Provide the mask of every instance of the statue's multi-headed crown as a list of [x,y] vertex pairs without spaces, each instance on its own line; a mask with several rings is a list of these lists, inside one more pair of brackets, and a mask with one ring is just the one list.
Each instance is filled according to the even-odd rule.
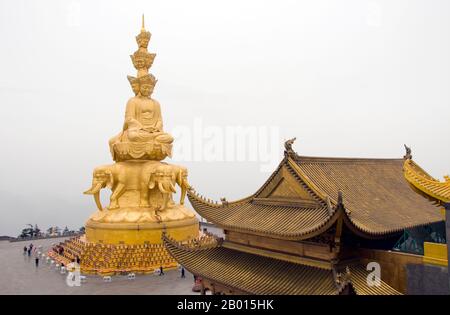
[[138,49],[134,54],[130,56],[132,60],[134,67],[138,70],[146,69],[147,70],[152,66],[155,56],[156,58],[156,53],[150,53],[145,50]]
[[148,74],[143,76],[138,79],[140,84],[148,84],[154,87],[157,81],[157,80],[154,75],[150,74]]
[[139,79],[135,77],[131,76],[128,75],[127,78],[135,95],[138,95],[140,90],[139,81]]
[[151,34],[150,32],[145,30],[144,17],[144,15],[142,15],[142,25],[140,35],[139,33],[136,37],[136,41],[140,49],[141,48],[147,49],[148,45],[149,42],[151,38]]
[[136,36],[136,40],[138,45],[138,50],[131,55],[132,62],[134,66],[137,70],[137,76],[135,77],[128,76],[128,79],[135,95],[138,95],[139,91],[139,85],[143,83],[149,84],[153,86],[155,85],[157,81],[155,77],[151,74],[149,74],[148,70],[152,65],[156,55],[155,53],[149,53],[147,49],[151,37],[151,33],[145,30],[144,15],[142,15],[142,25],[140,34]]
[[148,69],[152,66],[156,54],[147,52],[147,48],[151,36],[150,32],[146,31],[144,21],[144,15],[142,15],[142,25],[140,35],[136,36],[136,40],[139,46],[137,51],[130,56],[132,60],[134,66],[138,71],[138,77],[142,76],[148,73]]

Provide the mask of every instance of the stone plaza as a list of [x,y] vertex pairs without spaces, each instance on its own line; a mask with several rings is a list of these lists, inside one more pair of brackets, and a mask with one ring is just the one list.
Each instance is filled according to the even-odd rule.
[[39,240],[16,242],[0,241],[0,264],[2,271],[2,280],[0,283],[0,294],[22,294],[45,295],[61,294],[68,295],[90,295],[94,294],[99,295],[115,294],[144,295],[158,294],[177,295],[199,294],[191,291],[194,283],[193,276],[186,271],[186,278],[181,278],[179,270],[171,270],[165,271],[165,276],[149,275],[141,275],[137,274],[135,280],[128,280],[127,275],[112,276],[112,282],[105,282],[101,276],[91,275],[86,276],[87,281],[82,283],[80,287],[69,287],[66,283],[66,274],[62,274],[43,259],[40,259],[38,268],[35,265],[35,256],[23,255],[23,247],[28,246],[31,242],[35,246],[41,246],[44,253],[54,244],[65,240],[65,238],[40,239]]

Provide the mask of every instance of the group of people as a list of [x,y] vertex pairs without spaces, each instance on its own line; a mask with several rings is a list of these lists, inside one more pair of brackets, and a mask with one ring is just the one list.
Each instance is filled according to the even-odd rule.
[[64,252],[64,247],[60,245],[57,245],[52,248],[54,252],[58,253],[59,255],[63,256]]
[[30,243],[28,247],[26,246],[24,246],[23,250],[23,254],[29,256],[27,257],[35,256],[35,264],[37,268],[39,265],[39,256],[38,252],[37,247]]
[[[181,267],[180,274],[181,274],[181,278],[185,278],[185,271],[184,267]],[[159,269],[160,273],[159,271],[159,276],[161,276],[165,275],[164,272],[164,270],[162,266],[161,265]]]

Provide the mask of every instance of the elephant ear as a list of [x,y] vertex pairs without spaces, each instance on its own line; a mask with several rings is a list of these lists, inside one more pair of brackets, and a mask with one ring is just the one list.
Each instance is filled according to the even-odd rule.
[[108,181],[107,179],[106,185],[107,187],[112,188],[114,185],[114,179],[113,175],[111,171],[107,171],[106,174],[108,177]]

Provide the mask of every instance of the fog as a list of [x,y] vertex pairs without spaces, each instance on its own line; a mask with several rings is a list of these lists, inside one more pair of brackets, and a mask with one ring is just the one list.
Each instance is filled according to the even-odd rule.
[[[0,0],[0,132],[1,136],[0,151],[0,235],[17,235],[26,223],[37,224],[43,229],[56,225],[78,229],[95,209],[94,201],[81,193],[89,187],[94,167],[112,162],[107,141],[122,128],[126,101],[133,95],[125,75],[136,75],[129,56],[137,49],[134,37],[140,30],[141,14],[145,13],[146,27],[153,35],[148,49],[157,55],[151,71],[158,79],[153,97],[161,103],[165,129],[176,137],[172,161],[187,166],[190,171],[190,183],[202,194],[216,200],[224,196],[231,200],[251,195],[260,187],[283,156],[283,140],[297,136],[294,148],[299,155],[402,158],[405,144],[411,146],[414,159],[433,176],[440,179],[450,171],[450,123],[450,2],[417,0],[375,1],[354,0],[266,1],[114,1]],[[270,144],[270,166],[262,153],[258,146],[243,146],[250,153],[242,158],[232,155],[226,159],[205,153],[202,144],[222,142],[207,131],[239,127],[270,131],[266,137],[262,132],[257,143]],[[179,144],[193,142],[193,136],[201,145],[192,147],[195,155],[181,154]],[[193,132],[199,121],[203,132]],[[238,144],[233,150],[242,151]]]

